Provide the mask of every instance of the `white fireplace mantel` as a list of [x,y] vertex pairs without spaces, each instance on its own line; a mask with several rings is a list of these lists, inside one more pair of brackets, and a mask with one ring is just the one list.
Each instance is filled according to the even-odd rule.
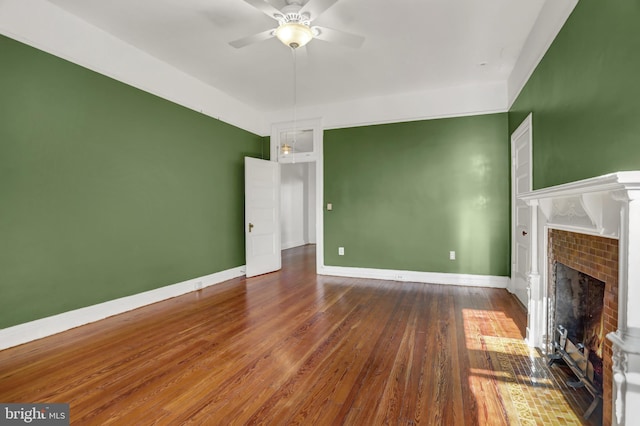
[[640,171],[624,171],[524,193],[519,197],[531,206],[532,245],[530,262],[532,266],[529,276],[528,330],[527,341],[534,346],[541,347],[546,329],[547,299],[546,293],[548,274],[538,275],[537,270],[546,271],[547,229],[552,228],[619,239],[618,330],[606,336],[613,343],[614,411],[613,424],[622,425],[634,424],[640,416]]
[[558,229],[564,229],[604,236],[611,238],[620,238],[620,215],[621,203],[629,202],[630,192],[640,191],[640,172],[619,172],[598,177],[542,189],[523,194],[519,197],[531,205],[538,204],[546,219],[546,223]]

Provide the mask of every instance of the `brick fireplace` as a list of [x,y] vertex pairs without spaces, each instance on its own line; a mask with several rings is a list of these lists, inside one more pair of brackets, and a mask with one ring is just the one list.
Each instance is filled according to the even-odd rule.
[[[530,206],[530,233],[529,249],[527,342],[547,353],[558,352],[553,321],[554,316],[555,302],[555,273],[560,270],[565,288],[567,280],[573,282],[576,273],[579,278],[578,294],[585,281],[593,280],[604,285],[604,290],[593,294],[603,295],[601,307],[603,332],[597,338],[601,350],[603,421],[605,425],[634,425],[640,418],[640,171],[620,172],[529,192],[518,196]],[[566,297],[566,293],[558,292],[559,297]],[[558,264],[562,265],[562,269],[555,269]],[[588,352],[584,347],[578,350]]]
[[612,417],[612,387],[613,383],[612,370],[613,366],[612,357],[612,343],[603,337],[608,333],[617,331],[618,326],[618,260],[619,247],[618,240],[604,237],[550,228],[548,232],[548,266],[547,271],[549,272],[547,293],[550,299],[547,322],[548,326],[546,348],[552,348],[551,341],[554,335],[553,312],[555,288],[553,276],[557,262],[560,263],[592,277],[604,283],[603,314],[603,331],[602,336],[604,343],[602,359],[603,365],[602,399],[603,403],[603,425],[610,425]]

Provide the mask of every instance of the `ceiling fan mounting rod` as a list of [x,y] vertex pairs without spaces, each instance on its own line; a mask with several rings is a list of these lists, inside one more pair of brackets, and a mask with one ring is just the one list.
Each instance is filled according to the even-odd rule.
[[280,24],[289,23],[300,23],[309,26],[310,24],[310,15],[306,13],[300,14],[301,5],[297,4],[289,4],[282,9],[280,13],[275,15],[274,18],[279,21]]

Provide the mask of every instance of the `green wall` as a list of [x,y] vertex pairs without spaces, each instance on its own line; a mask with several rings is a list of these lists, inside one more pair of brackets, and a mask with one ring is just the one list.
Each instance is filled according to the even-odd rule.
[[[333,203],[333,211],[325,211],[325,265],[504,276],[509,273],[510,164],[507,113],[490,115],[433,120],[331,130],[324,133],[324,198],[326,203]],[[450,250],[457,251],[457,261],[448,260]],[[345,246],[345,256],[338,256],[338,246]]]
[[533,111],[533,173],[535,189],[618,171],[640,169],[640,3],[636,0],[618,0],[611,2],[592,0],[581,0],[520,94],[509,113],[510,132],[514,131],[529,112]]
[[[0,265],[0,328],[171,284],[244,264],[242,157],[269,154],[265,139],[182,107],[4,37],[0,36]],[[334,211],[325,212],[325,261],[326,265],[505,276],[509,274],[509,136],[529,112],[533,112],[534,189],[622,170],[640,170],[640,53],[640,3],[634,0],[607,2],[581,0],[507,115],[499,114],[331,130],[324,134],[325,201],[333,203]],[[448,261],[448,250],[457,250],[457,261]],[[345,246],[346,256],[337,256],[338,246]]]
[[4,37],[0,37],[0,239],[0,328],[160,287],[244,264],[243,211],[243,156],[260,156],[262,138],[177,105]]

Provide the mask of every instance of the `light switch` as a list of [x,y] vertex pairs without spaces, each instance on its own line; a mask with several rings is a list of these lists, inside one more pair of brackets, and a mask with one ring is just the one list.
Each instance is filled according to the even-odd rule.
[[332,203],[327,203],[327,209],[328,211],[332,211]]

